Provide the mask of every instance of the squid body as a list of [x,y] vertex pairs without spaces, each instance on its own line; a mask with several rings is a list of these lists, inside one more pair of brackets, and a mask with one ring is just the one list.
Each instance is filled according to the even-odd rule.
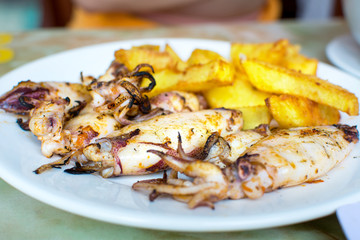
[[[161,194],[167,194],[178,200],[187,202],[189,207],[192,208],[204,205],[213,207],[213,203],[225,199],[237,199],[246,197],[254,199],[262,196],[265,192],[269,192],[282,187],[288,187],[315,180],[328,172],[344,159],[346,158],[358,140],[358,133],[356,126],[352,127],[345,125],[336,125],[332,126],[311,127],[277,130],[272,131],[269,135],[260,139],[246,149],[239,148],[237,159],[228,157],[223,164],[195,159],[184,156],[180,158],[175,158],[163,152],[155,150],[151,152],[161,157],[173,170],[169,177],[166,176],[162,179],[140,181],[134,184],[133,188],[137,190],[151,190],[151,200]],[[176,172],[180,172],[192,178],[193,181],[178,178]],[[226,136],[232,138],[241,139],[240,135],[249,133],[244,132]],[[228,141],[230,148],[240,141]]]

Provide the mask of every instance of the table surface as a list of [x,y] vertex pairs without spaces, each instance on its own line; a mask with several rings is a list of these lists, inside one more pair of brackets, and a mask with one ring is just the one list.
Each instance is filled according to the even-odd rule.
[[[168,27],[145,30],[95,30],[77,31],[62,29],[49,29],[26,32],[11,32],[13,40],[0,48],[11,48],[15,52],[13,60],[6,63],[0,64],[0,76],[30,61],[58,52],[83,46],[113,41],[144,38],[170,37],[193,38],[202,38],[220,40],[250,42],[262,42],[273,41],[283,38],[287,38],[293,43],[300,44],[305,55],[315,57],[324,62],[328,62],[325,53],[326,46],[331,40],[340,35],[349,33],[346,23],[337,19],[324,22],[304,22],[284,21],[270,24],[248,23],[221,25],[216,24]],[[251,239],[346,239],[335,215],[335,214],[315,220],[298,224],[268,229],[236,232],[214,233],[188,233],[159,231],[136,228],[106,223],[78,216],[55,208],[40,202],[20,192],[0,179],[0,239],[7,239],[156,239],[238,239],[242,238]]]

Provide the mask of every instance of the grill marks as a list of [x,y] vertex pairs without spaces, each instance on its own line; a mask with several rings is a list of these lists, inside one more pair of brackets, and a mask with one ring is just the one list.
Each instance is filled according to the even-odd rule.
[[356,126],[351,126],[339,124],[336,124],[335,127],[343,131],[345,135],[344,138],[346,140],[350,143],[352,142],[357,143],[359,139],[359,134],[357,130]]

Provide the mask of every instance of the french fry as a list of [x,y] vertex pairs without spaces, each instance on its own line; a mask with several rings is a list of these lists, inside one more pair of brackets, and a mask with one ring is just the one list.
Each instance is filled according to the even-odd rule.
[[242,113],[243,119],[244,121],[243,130],[251,129],[255,128],[261,124],[269,124],[271,120],[271,115],[267,107],[265,106],[255,106],[251,107],[244,107],[234,108],[241,111]]
[[214,60],[216,61],[211,61],[206,64],[202,64],[189,66],[176,86],[176,90],[185,91],[196,92],[208,90],[215,87],[227,85],[232,84],[233,80],[232,75],[233,77],[233,69],[231,65],[227,62],[222,60]]
[[340,114],[338,110],[334,108],[321,104],[319,104],[313,101],[303,97],[299,97],[288,95],[272,95],[270,98],[266,99],[266,104],[272,116],[276,120],[280,127],[285,128],[297,127],[304,126],[313,126],[330,125],[338,123],[340,119]]
[[291,57],[293,58],[287,57],[292,60],[287,61],[284,63],[284,67],[298,71],[305,74],[316,75],[317,72],[318,60],[306,57],[301,55],[298,55],[296,56]]
[[247,60],[243,62],[243,66],[250,81],[254,86],[260,90],[267,92],[281,94],[286,94],[305,97],[319,103],[333,107],[350,115],[358,115],[359,106],[357,97],[352,93],[341,87],[330,83],[315,76],[311,75],[306,75],[299,72],[260,61],[256,60]]
[[145,45],[134,46],[130,49],[142,49],[152,51],[160,51],[160,47],[161,46],[157,45],[143,44]]
[[170,45],[166,44],[165,48],[165,52],[167,52],[171,57],[174,60],[175,64],[175,69],[178,71],[185,71],[187,67],[187,63],[183,61],[171,47]]
[[[156,86],[151,92],[146,94],[150,97],[154,96],[162,92],[174,90],[186,91],[193,92],[198,92],[216,87],[217,86],[227,85],[231,84],[233,80],[232,78],[233,72],[230,64],[221,60],[213,61],[206,64],[195,65],[188,67],[185,72],[180,72],[169,69],[165,69],[154,73],[153,76],[156,80]],[[141,84],[142,88],[149,84],[148,79]]]
[[200,49],[195,49],[187,61],[187,65],[190,66],[200,64],[206,64],[212,61],[219,60],[228,61],[219,54],[213,51]]
[[204,92],[203,91],[204,96],[208,103],[211,108],[218,108],[222,107],[229,108],[248,107],[253,106],[265,106],[265,99],[271,96],[271,94],[260,91],[254,88],[248,79],[247,75],[243,74],[235,74],[233,84],[228,86],[218,87],[213,88]]
[[238,71],[243,72],[244,70],[241,61],[242,61],[241,57],[248,59],[254,59],[270,63],[276,65],[281,66],[299,71],[303,73],[308,74],[316,75],[316,73],[318,62],[316,59],[307,58],[299,53],[300,49],[300,46],[291,44],[286,39],[282,39],[272,43],[232,43],[230,55],[231,55],[232,62]]
[[232,43],[231,46],[230,55],[233,63],[236,69],[242,72],[244,71],[243,67],[241,62],[243,57],[247,59],[255,59],[268,62],[276,65],[280,65],[287,53],[287,48],[289,45],[288,40],[282,39],[273,43]]
[[[163,69],[165,70],[158,71],[153,74],[153,76],[156,80],[156,85],[152,90],[151,92],[145,94],[149,97],[152,97],[166,91],[176,90],[176,86],[180,80],[185,76],[182,72],[176,72],[170,69]],[[141,87],[145,87],[149,85],[150,81],[146,79],[141,83]]]
[[289,47],[291,48],[287,48],[287,53],[282,62],[282,63],[278,65],[281,66],[298,71],[302,73],[307,74],[316,75],[317,71],[318,61],[317,59],[309,58],[299,53],[300,47],[297,48],[293,47]]
[[125,66],[131,70],[135,68],[139,63],[145,63],[149,64],[153,67],[155,71],[166,69],[175,69],[177,65],[177,59],[174,59],[173,55],[166,51],[160,52],[158,46],[148,45],[144,45],[142,46],[134,47],[129,50],[121,49],[115,52],[115,59],[117,62],[125,64]]

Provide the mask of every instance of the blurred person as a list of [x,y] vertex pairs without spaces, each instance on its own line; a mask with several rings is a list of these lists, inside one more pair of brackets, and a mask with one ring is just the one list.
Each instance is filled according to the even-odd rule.
[[194,24],[199,23],[230,22],[235,22],[249,20],[270,21],[278,19],[281,14],[281,0],[182,0],[150,0],[104,0],[100,1],[96,0],[73,0],[73,14],[68,26],[72,28],[105,28],[109,27],[142,28],[149,28],[161,25]]

